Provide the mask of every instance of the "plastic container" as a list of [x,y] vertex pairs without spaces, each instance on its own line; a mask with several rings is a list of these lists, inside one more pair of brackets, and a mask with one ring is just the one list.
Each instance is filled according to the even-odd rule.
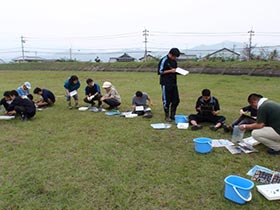
[[185,115],[175,115],[175,124],[182,123],[187,123],[188,119],[189,118]]
[[242,141],[245,131],[246,130],[240,130],[238,125],[236,125],[235,127],[234,125],[232,136],[232,142],[238,142]]
[[199,153],[206,154],[204,153],[208,153],[212,151],[212,139],[203,137],[200,137],[193,140],[194,141],[195,151]]
[[224,179],[225,185],[225,189],[224,194],[225,198],[226,198],[236,203],[240,204],[244,204],[252,199],[252,195],[250,191],[254,186],[254,184],[252,181],[239,176],[234,175],[230,175]]

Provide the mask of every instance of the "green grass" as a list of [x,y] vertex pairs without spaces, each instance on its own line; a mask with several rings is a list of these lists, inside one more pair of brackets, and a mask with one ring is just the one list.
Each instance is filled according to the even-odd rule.
[[[224,148],[215,148],[212,153],[202,155],[194,152],[193,138],[204,136],[212,138],[232,138],[221,130],[213,132],[208,129],[209,124],[205,124],[204,129],[200,131],[178,130],[174,124],[169,130],[154,130],[150,127],[151,123],[163,122],[163,114],[161,98],[161,92],[156,73],[143,73],[50,71],[0,71],[0,95],[5,90],[15,89],[26,80],[30,81],[33,87],[38,86],[52,90],[57,95],[57,102],[54,107],[37,113],[35,119],[24,123],[18,119],[10,121],[0,121],[0,209],[12,210],[19,209],[33,210],[42,209],[201,209],[280,209],[280,203],[268,201],[253,188],[253,200],[244,206],[238,205],[225,199],[223,195],[224,191],[224,177],[233,174],[248,178],[246,172],[256,164],[280,171],[279,158],[268,155],[264,146],[260,145],[256,147],[260,153],[232,155]],[[214,96],[219,99],[221,107],[221,114],[227,117],[227,123],[231,122],[238,117],[239,108],[247,104],[247,96],[252,92],[258,92],[275,101],[280,101],[280,87],[278,78],[240,76],[202,75],[193,74],[185,77],[179,75],[178,80],[181,101],[177,113],[189,115],[194,112],[195,101],[203,88],[210,88]],[[63,84],[66,78],[73,74],[77,74],[82,83],[79,93],[81,106],[86,77],[91,77],[101,85],[103,81],[108,80],[115,85],[122,97],[121,111],[130,109],[131,98],[135,91],[141,90],[149,93],[155,104],[153,108],[154,117],[150,119],[137,118],[127,119],[116,116],[107,116],[103,113],[81,112],[74,110],[68,110],[64,95]]]
[[[35,62],[31,63],[18,63],[0,64],[0,70],[97,70],[112,69],[124,71],[122,70],[127,69],[131,70],[135,69],[137,70],[140,69],[156,69],[159,61],[150,61],[148,62],[118,62],[112,63],[104,62],[106,63],[84,62],[51,62],[39,63]],[[217,68],[228,69],[271,69],[279,71],[280,69],[280,62],[278,61],[228,61],[224,62],[220,61],[183,61],[179,62],[179,66],[183,68],[208,68],[213,69]]]

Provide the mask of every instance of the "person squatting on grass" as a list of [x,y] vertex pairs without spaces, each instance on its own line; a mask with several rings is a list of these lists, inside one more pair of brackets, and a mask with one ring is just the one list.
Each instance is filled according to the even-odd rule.
[[95,101],[98,101],[98,108],[101,107],[102,103],[102,101],[100,100],[102,96],[101,93],[100,86],[96,83],[90,78],[86,80],[87,86],[85,88],[85,95],[84,102],[87,103],[91,104],[92,108],[95,104],[94,100]]
[[6,111],[5,110],[6,115],[9,111],[12,111],[10,104],[11,104],[12,100],[10,96],[10,91],[5,91],[3,95],[4,96],[0,101],[0,106],[3,105]]
[[[132,98],[132,105],[133,113],[135,113],[139,115],[144,115],[142,116],[148,118],[152,117],[151,107],[150,109],[149,105],[151,106],[153,105],[152,101],[147,93],[144,93],[138,90]],[[138,107],[144,108],[141,110],[137,110],[137,106]],[[148,106],[147,102],[148,100],[149,104]]]
[[72,96],[74,98],[75,104],[75,108],[78,108],[78,94],[76,91],[78,90],[80,86],[80,82],[77,76],[76,75],[72,75],[71,77],[66,80],[64,86],[66,93],[66,99],[68,103],[68,108],[71,109],[72,109],[71,100],[71,95],[75,90],[76,94],[75,92]]
[[211,122],[215,124],[216,125],[210,126],[211,130],[215,131],[222,127],[225,121],[226,120],[224,116],[218,116],[220,110],[220,106],[218,100],[218,99],[213,96],[211,96],[211,91],[208,89],[203,89],[202,92],[202,96],[200,96],[197,100],[195,108],[197,112],[197,114],[193,114],[189,116],[189,120],[192,126],[191,129],[194,130],[202,129],[202,125],[197,124],[203,122]]
[[109,105],[108,109],[118,109],[118,107],[121,103],[121,97],[115,88],[111,83],[112,82],[105,81],[102,86],[104,88],[106,92],[105,94],[100,100],[105,103]]
[[258,94],[253,93],[248,96],[248,101],[250,105],[254,108],[258,110],[257,115],[257,122],[252,124],[245,124],[238,126],[242,130],[248,129],[252,130],[252,137],[269,148],[267,152],[272,155],[280,155],[280,104],[273,101],[269,100]]
[[[180,51],[176,48],[172,48],[167,55],[163,57],[160,61],[158,65],[158,73],[160,76],[160,83],[162,91],[162,97],[163,105],[165,116],[165,120],[169,122],[176,119],[175,118],[176,110],[179,103],[180,102],[178,89],[177,84],[177,72],[176,74],[177,63],[176,59],[180,56]],[[170,108],[170,103],[171,105],[171,111]]]
[[10,115],[14,115],[16,114],[20,115],[21,119],[24,120],[31,119],[36,113],[36,109],[35,104],[31,100],[27,98],[23,98],[20,96],[19,96],[17,91],[16,90],[12,90],[10,93],[10,97],[12,100],[10,107],[12,111],[10,111],[6,114]]
[[35,103],[35,107],[36,106],[40,108],[41,107],[50,106],[54,104],[55,102],[55,96],[50,90],[46,89],[42,89],[38,87],[36,87],[33,92],[35,94],[41,95],[40,100],[39,100]]

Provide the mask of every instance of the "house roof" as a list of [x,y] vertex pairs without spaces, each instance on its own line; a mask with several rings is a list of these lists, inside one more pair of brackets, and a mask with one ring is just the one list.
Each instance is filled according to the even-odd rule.
[[238,56],[240,56],[240,54],[231,50],[227,48],[223,48],[207,55],[206,57],[209,57],[222,51],[227,51]]
[[[149,54],[148,53],[146,57],[154,58],[155,59],[157,58]],[[143,57],[139,58],[139,60],[143,60],[145,57],[144,55]]]
[[20,61],[25,60],[34,61],[42,61],[47,60],[43,58],[38,56],[24,56],[24,59],[23,58],[22,56],[20,56],[11,60],[16,61]]
[[134,59],[134,58],[130,56],[126,53],[125,53],[121,56],[117,58],[120,59],[120,58],[123,59],[123,58]]

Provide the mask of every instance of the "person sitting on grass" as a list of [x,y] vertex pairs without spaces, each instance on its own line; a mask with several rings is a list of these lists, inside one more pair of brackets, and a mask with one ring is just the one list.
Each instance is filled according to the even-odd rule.
[[211,96],[211,93],[209,89],[203,89],[202,92],[202,96],[200,96],[197,100],[195,109],[196,107],[197,114],[193,114],[189,116],[189,120],[192,126],[191,129],[194,130],[202,129],[202,125],[201,125],[197,123],[204,122],[211,122],[215,124],[216,125],[210,126],[211,130],[215,131],[222,127],[225,121],[225,117],[223,116],[218,116],[220,110],[220,106],[218,100],[218,99],[213,96]]
[[[147,100],[151,106],[153,105],[151,100],[148,94],[146,93],[140,92],[142,91],[137,91],[133,97],[132,98],[132,104],[133,112],[139,115],[143,115],[143,117],[148,117],[146,118],[152,117],[151,109],[147,103]],[[144,109],[138,110],[139,107]]]
[[75,108],[79,108],[78,105],[78,95],[77,90],[78,90],[80,86],[80,82],[77,76],[76,75],[72,75],[71,77],[67,79],[64,85],[64,86],[66,93],[66,99],[68,103],[68,108],[71,109],[72,109],[71,101],[71,97],[73,97],[75,102]]
[[35,94],[37,94],[41,96],[40,100],[35,103],[35,106],[39,107],[39,108],[53,105],[55,102],[55,96],[50,90],[46,89],[42,89],[38,87],[36,87],[33,92]]
[[118,109],[118,107],[121,103],[121,98],[119,94],[115,88],[116,87],[112,86],[111,82],[105,81],[102,86],[105,90],[106,92],[105,94],[100,100],[105,103],[109,105],[108,109]]
[[262,97],[260,94],[253,93],[248,96],[248,101],[250,105],[254,108],[258,110],[257,115],[257,119],[256,123],[239,125],[240,130],[245,130],[247,129],[252,130],[252,137],[259,142],[263,144],[269,148],[267,152],[272,155],[280,155],[280,104]]
[[102,96],[101,93],[100,86],[91,79],[90,78],[86,80],[87,85],[85,89],[85,95],[84,102],[87,103],[91,104],[92,108],[95,104],[95,102],[93,101],[98,101],[98,107],[99,109],[102,104],[102,101],[100,100]]
[[19,96],[21,96],[23,98],[33,98],[32,93],[31,95],[29,91],[31,88],[31,83],[29,82],[25,82],[22,86],[18,87],[16,91],[18,92]]
[[10,93],[10,98],[12,99],[11,106],[11,111],[10,111],[6,114],[10,115],[14,115],[18,114],[21,118],[23,120],[31,119],[36,113],[36,108],[34,104],[31,100],[24,98],[23,98],[17,94],[19,93],[15,90],[12,90]]
[[11,97],[10,96],[10,91],[5,91],[3,95],[4,96],[1,100],[0,102],[0,106],[3,105],[6,111],[6,113],[12,110],[10,105],[12,101]]
[[[249,105],[250,106],[246,106],[240,109],[240,114],[241,116],[237,119],[230,125],[229,126],[225,125],[223,125],[224,131],[227,132],[231,132],[233,131],[233,127],[236,126],[246,124],[252,124],[256,122],[257,116],[257,109],[256,109]],[[246,114],[249,113],[250,113],[250,116]]]

